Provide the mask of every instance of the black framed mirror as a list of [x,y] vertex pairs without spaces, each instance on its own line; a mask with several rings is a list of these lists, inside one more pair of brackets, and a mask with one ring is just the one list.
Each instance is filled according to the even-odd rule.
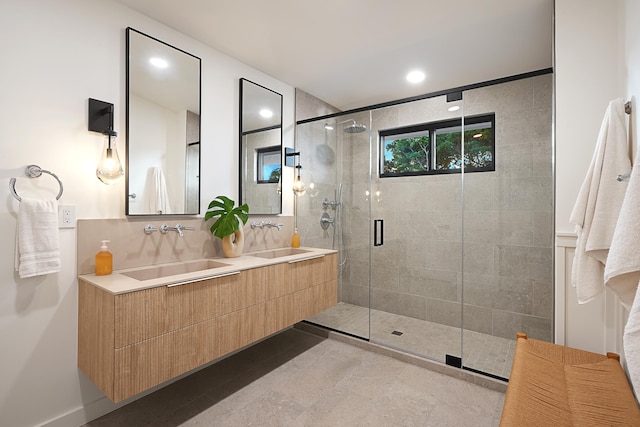
[[126,95],[127,113],[126,134],[127,138],[126,175],[126,215],[198,215],[200,210],[200,157],[201,59],[189,53],[129,27],[126,31]]
[[281,178],[282,164],[282,117],[283,99],[282,95],[272,90],[243,78],[240,78],[240,157],[240,168],[239,190],[241,203],[248,203],[251,214],[265,215],[280,214],[282,210]]

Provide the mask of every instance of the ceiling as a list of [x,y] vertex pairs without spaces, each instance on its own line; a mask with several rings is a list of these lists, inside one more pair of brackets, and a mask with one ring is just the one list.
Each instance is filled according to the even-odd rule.
[[[553,0],[245,0],[115,0],[141,13],[294,87],[299,88],[342,110],[346,110],[552,67]],[[420,84],[409,84],[404,77],[411,69],[422,69],[427,78]]]

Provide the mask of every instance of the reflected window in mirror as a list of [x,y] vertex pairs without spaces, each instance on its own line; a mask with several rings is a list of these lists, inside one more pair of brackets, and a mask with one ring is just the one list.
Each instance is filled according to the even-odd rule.
[[278,183],[280,181],[281,171],[281,150],[280,146],[271,146],[273,147],[259,148],[256,150],[257,164],[257,169],[258,175],[257,180],[258,184]]
[[127,190],[126,215],[198,215],[200,210],[200,188],[201,62],[200,58],[132,28],[127,28],[127,155],[126,186]]
[[282,155],[282,95],[267,88],[245,79],[240,79],[240,193],[241,203],[248,203],[251,214],[265,215],[280,214],[282,209],[281,185]]

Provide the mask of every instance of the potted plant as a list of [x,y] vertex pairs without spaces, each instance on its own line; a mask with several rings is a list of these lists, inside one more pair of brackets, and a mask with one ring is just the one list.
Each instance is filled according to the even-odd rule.
[[210,229],[211,233],[222,240],[222,248],[226,257],[237,257],[242,254],[244,241],[243,225],[247,222],[248,218],[249,208],[247,204],[235,207],[234,201],[225,196],[218,196],[212,201],[211,201],[205,214],[205,222],[213,218],[218,217],[216,221],[211,225]]

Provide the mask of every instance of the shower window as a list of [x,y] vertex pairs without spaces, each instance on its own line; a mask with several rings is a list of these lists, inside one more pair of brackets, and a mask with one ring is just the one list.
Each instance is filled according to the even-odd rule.
[[[463,123],[460,119],[430,123],[380,131],[380,177],[387,177],[425,175],[460,172],[463,160],[466,172],[495,171],[495,165],[494,153],[495,149],[495,114],[485,115],[465,118],[464,127],[464,132],[462,132]],[[462,149],[461,138],[464,138],[464,150]]]

